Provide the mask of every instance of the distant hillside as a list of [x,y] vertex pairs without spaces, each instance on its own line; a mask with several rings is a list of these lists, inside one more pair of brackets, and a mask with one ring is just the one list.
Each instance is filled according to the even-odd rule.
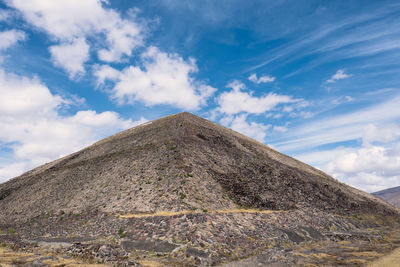
[[395,187],[387,189],[373,193],[372,194],[381,198],[397,207],[400,207],[400,186],[396,187]]

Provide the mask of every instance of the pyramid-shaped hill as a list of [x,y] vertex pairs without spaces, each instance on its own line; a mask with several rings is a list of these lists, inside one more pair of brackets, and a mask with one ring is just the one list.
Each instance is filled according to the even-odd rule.
[[[331,249],[338,256],[316,257],[303,253],[296,253],[292,250],[311,240],[323,243],[325,248],[327,243],[349,238],[355,242],[365,242],[366,249],[371,250],[371,240],[378,240],[381,245],[389,227],[393,230],[399,220],[399,210],[380,199],[339,182],[322,172],[238,133],[189,113],[180,113],[135,127],[100,141],[80,151],[37,168],[0,185],[0,242],[29,250],[38,255],[48,255],[48,248],[61,242],[64,249],[57,247],[57,253],[87,259],[91,261],[111,263],[117,266],[131,265],[139,259],[156,262],[152,266],[188,266],[199,265],[208,266],[230,261],[229,266],[261,266],[280,263],[273,266],[290,266],[299,261],[326,266],[349,264],[340,249]],[[46,249],[44,254],[37,247]],[[0,264],[3,256],[0,249]],[[324,249],[322,255],[327,255]]]
[[78,213],[95,209],[101,212],[122,214],[133,213],[150,213],[159,211],[216,210],[242,208],[249,208],[273,210],[285,210],[311,208],[334,213],[364,213],[395,214],[397,210],[380,199],[339,182],[320,171],[236,132],[189,113],[179,113],[137,126],[102,140],[80,151],[37,168],[0,185],[0,223],[24,221],[44,212],[55,213],[62,211]]

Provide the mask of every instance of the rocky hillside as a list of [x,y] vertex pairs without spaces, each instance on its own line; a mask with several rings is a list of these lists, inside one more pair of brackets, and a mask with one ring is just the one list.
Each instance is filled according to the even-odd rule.
[[395,187],[383,190],[373,193],[372,194],[378,197],[379,197],[395,206],[400,208],[400,185],[399,187]]
[[[286,247],[309,240],[346,238],[362,236],[358,231],[363,228],[368,229],[393,222],[400,214],[395,207],[376,197],[341,183],[320,171],[270,148],[245,136],[189,113],[180,113],[135,127],[100,141],[80,151],[37,168],[0,185],[0,233],[9,233],[11,240],[30,240],[34,242],[74,242],[68,253],[83,252],[81,245],[76,245],[77,240],[92,242],[86,256],[103,261],[120,261],[141,256],[143,251],[162,253],[158,261],[166,261],[174,265],[212,264],[241,258],[267,251],[273,261],[276,253]],[[117,257],[111,251],[101,255],[98,249],[108,240],[104,246],[116,249]],[[155,256],[147,253],[144,257]]]
[[151,212],[167,210],[177,211],[181,210],[228,209],[239,207],[247,207],[264,209],[285,210],[304,207],[311,207],[330,211],[373,212],[384,213],[393,212],[393,208],[377,198],[348,186],[309,166],[273,150],[257,142],[235,132],[188,113],[181,113],[142,125],[107,138],[81,151],[28,172],[0,186],[1,222],[12,220],[25,220],[43,212],[82,212],[88,209],[96,209],[100,211],[116,213]]

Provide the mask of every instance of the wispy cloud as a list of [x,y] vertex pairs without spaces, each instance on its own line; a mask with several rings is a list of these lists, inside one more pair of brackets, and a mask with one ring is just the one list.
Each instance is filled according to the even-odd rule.
[[289,127],[288,131],[280,134],[283,138],[271,141],[274,147],[322,170],[342,181],[361,189],[372,192],[391,187],[400,185],[400,142],[400,110],[398,106],[400,95],[393,95],[383,102],[348,113],[326,117],[294,127]]
[[254,66],[247,69],[246,71],[253,71],[268,65],[273,68],[279,68],[287,65],[291,62],[306,58],[306,64],[286,75],[284,78],[293,76],[316,67],[324,63],[334,61],[341,59],[357,57],[365,57],[388,51],[398,50],[400,41],[400,19],[395,15],[399,8],[385,5],[372,14],[359,14],[353,17],[336,22],[333,24],[323,24],[319,29],[298,38],[288,37],[291,42],[276,49],[269,52],[266,60]]
[[26,39],[26,35],[24,32],[17,30],[12,29],[14,30],[9,30],[0,32],[0,51],[3,50],[5,50],[11,47],[17,43],[17,42],[22,41]]
[[257,74],[254,73],[250,75],[248,79],[252,82],[256,83],[257,84],[273,82],[275,81],[275,77],[269,76],[270,75],[265,75],[258,77],[257,78]]
[[[294,40],[289,43],[285,46],[281,47],[274,51],[270,51],[268,54],[268,58],[262,62],[252,67],[247,69],[247,71],[253,71],[273,62],[279,59],[281,59],[293,54],[298,51],[304,49],[303,54],[308,53],[308,49],[315,46],[317,47],[321,46],[321,40],[333,34],[339,30],[348,27],[362,23],[368,21],[381,18],[385,16],[389,13],[394,12],[391,9],[384,7],[378,10],[373,14],[363,14],[340,21],[333,24],[327,24],[323,25],[315,31]],[[296,58],[303,56],[297,53]],[[295,58],[292,57],[288,60],[292,60]],[[282,60],[279,62],[288,62]],[[318,44],[317,46],[314,44]]]
[[0,21],[5,21],[11,17],[11,11],[3,9],[0,9]]
[[301,125],[291,129],[284,137],[270,141],[274,146],[285,152],[306,151],[324,145],[341,142],[355,140],[360,140],[363,136],[365,127],[370,123],[377,123],[392,122],[400,119],[400,109],[397,107],[400,102],[400,94],[391,99],[378,104],[355,111],[350,113],[332,116]]
[[350,77],[353,75],[345,73],[345,71],[341,69],[339,69],[331,78],[326,81],[328,83],[334,83],[335,81],[345,79]]

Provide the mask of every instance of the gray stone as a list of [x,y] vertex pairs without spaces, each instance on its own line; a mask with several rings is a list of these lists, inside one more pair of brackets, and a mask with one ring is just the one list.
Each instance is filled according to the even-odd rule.
[[192,247],[188,247],[186,250],[186,254],[189,256],[195,256],[204,258],[208,256],[206,253],[198,249]]
[[32,262],[28,265],[31,267],[44,267],[49,265],[45,264],[39,260],[36,260]]
[[305,239],[301,236],[296,233],[296,232],[288,230],[282,229],[281,229],[288,237],[291,241],[297,244],[298,244],[304,241]]
[[301,228],[304,232],[305,230],[312,239],[320,240],[324,238],[324,237],[319,231],[312,227],[303,227]]
[[174,244],[168,242],[158,241],[147,241],[138,240],[134,241],[121,241],[121,246],[126,250],[135,250],[152,251],[162,253],[168,253],[173,251],[178,246]]

